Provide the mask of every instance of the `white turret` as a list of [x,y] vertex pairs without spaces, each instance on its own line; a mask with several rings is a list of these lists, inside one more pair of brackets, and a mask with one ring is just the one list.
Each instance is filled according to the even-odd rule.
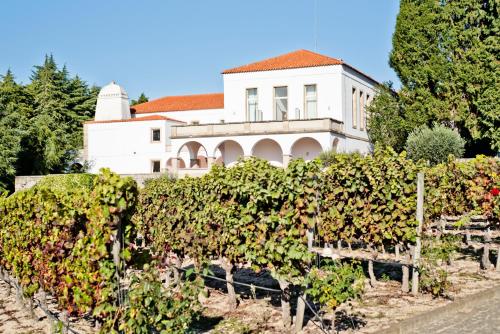
[[131,117],[128,96],[124,89],[118,85],[113,81],[101,89],[98,95],[95,116],[95,121],[119,120],[130,119]]

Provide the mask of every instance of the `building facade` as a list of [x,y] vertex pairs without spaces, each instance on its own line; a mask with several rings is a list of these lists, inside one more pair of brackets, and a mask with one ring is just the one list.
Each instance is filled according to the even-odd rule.
[[366,107],[373,98],[378,82],[341,60],[304,50],[298,50],[287,54],[231,69],[222,72],[224,93],[178,96],[169,96],[129,107],[127,93],[114,82],[102,88],[98,98],[95,120],[84,124],[84,157],[92,167],[92,173],[103,167],[108,167],[120,174],[137,174],[168,171],[180,175],[202,175],[214,164],[234,165],[241,157],[255,156],[266,159],[275,166],[286,166],[293,158],[314,159],[323,151],[330,150],[367,153],[371,149],[366,130]]

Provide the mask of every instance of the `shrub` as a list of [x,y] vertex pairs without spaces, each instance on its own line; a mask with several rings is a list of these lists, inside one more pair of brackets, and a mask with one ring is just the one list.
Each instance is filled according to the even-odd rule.
[[473,159],[465,161],[459,161],[451,159],[445,164],[439,164],[427,169],[426,173],[425,188],[426,213],[427,219],[438,219],[441,214],[447,215],[458,216],[465,214],[480,215],[485,215],[492,222],[498,223],[500,218],[500,205],[499,200],[500,190],[500,164],[498,159],[479,155]]
[[38,187],[43,187],[48,188],[55,191],[72,191],[81,189],[82,190],[91,190],[95,179],[97,175],[91,174],[75,174],[53,175],[49,175],[42,178],[36,185]]
[[340,240],[348,242],[361,241],[367,244],[382,245],[393,245],[403,241],[413,241],[416,223],[415,217],[416,205],[416,177],[419,166],[407,159],[405,153],[398,154],[390,148],[384,149],[377,147],[373,155],[363,156],[359,154],[337,154],[331,164],[322,175],[321,201],[320,205],[321,217],[318,222],[318,232],[324,242],[331,243]]
[[[124,307],[119,320],[120,325],[119,328],[120,332],[125,334],[150,333],[186,333],[194,319],[197,319],[201,313],[202,307],[198,299],[199,295],[202,290],[203,283],[201,278],[196,278],[190,281],[189,273],[186,274],[186,279],[175,286],[163,287],[158,270],[153,265],[145,265],[142,273],[133,275],[131,279],[131,283],[128,295],[129,300]],[[105,332],[119,333],[109,328],[104,328]]]
[[[127,222],[135,204],[136,196],[136,182],[129,178],[123,179],[105,169],[95,180],[92,192],[77,189],[70,191],[53,190],[42,185],[26,190],[17,192],[9,197],[0,196],[0,266],[19,281],[25,295],[31,297],[40,288],[54,296],[60,308],[66,309],[69,313],[82,315],[91,313],[98,318],[105,319],[115,311],[113,305],[116,292],[115,267],[111,253],[112,243],[118,222],[122,221],[124,228],[128,230]],[[123,256],[127,258],[125,250]]]
[[349,300],[359,297],[363,291],[364,285],[364,275],[361,266],[357,266],[347,263],[340,263],[339,261],[325,260],[321,268],[312,268],[305,281],[307,287],[306,292],[314,302],[323,305],[330,310],[334,310],[341,304]]
[[432,166],[447,161],[449,154],[457,158],[462,157],[464,150],[465,141],[460,136],[457,132],[443,125],[435,124],[432,129],[426,126],[423,126],[416,129],[409,135],[406,144],[406,148],[409,158],[415,161],[421,160],[428,161]]

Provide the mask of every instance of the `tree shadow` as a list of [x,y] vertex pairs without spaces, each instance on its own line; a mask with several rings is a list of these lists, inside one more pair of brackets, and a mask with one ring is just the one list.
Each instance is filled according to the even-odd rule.
[[[257,272],[249,268],[236,268],[233,274],[233,281],[256,286],[254,288],[239,284],[234,284],[235,291],[240,299],[260,299],[269,298],[271,305],[276,307],[281,305],[281,292],[275,291],[270,291],[257,288],[257,286],[271,289],[280,290],[278,281],[272,277],[269,270],[264,270]],[[205,286],[208,288],[227,294],[227,283],[218,279],[225,280],[226,276],[225,270],[221,266],[212,264],[208,268],[211,273],[209,275],[218,278],[203,277]],[[190,266],[183,269],[193,268]]]
[[200,318],[193,322],[191,326],[190,325],[190,330],[194,331],[194,333],[205,333],[209,332],[215,328],[224,318],[221,316],[217,316],[213,317],[209,316],[203,316],[203,314]]

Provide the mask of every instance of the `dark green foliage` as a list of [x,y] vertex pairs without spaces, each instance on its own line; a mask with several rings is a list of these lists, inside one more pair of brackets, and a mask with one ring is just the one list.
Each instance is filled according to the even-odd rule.
[[[498,36],[500,32],[499,5],[498,0],[464,0],[460,1],[412,0],[402,0],[393,38],[393,48],[390,55],[390,64],[397,74],[403,86],[396,96],[399,107],[403,111],[405,127],[408,133],[415,128],[422,125],[430,126],[435,122],[457,129],[467,142],[467,155],[472,156],[478,153],[490,153],[500,150],[500,106],[497,102],[500,95],[500,42]],[[371,113],[394,114],[391,102],[382,95],[380,103],[375,98]],[[371,131],[383,131],[376,128],[381,124],[372,124]],[[404,144],[403,139],[393,148],[398,149]],[[379,141],[379,137],[375,135],[374,140]],[[396,117],[396,125],[400,122]]]
[[393,90],[391,82],[382,85],[377,88],[377,96],[367,108],[367,126],[369,138],[373,144],[385,147],[390,146],[397,152],[401,152],[404,148],[404,144],[408,131],[408,127],[403,110],[400,103],[398,95]]
[[144,103],[149,101],[149,98],[143,93],[141,93],[141,94],[137,100],[131,100],[131,104],[129,105],[133,106],[139,104]]
[[77,76],[71,78],[65,66],[59,70],[52,56],[46,56],[43,65],[34,67],[30,83],[24,86],[16,83],[10,70],[0,80],[0,186],[12,191],[14,175],[31,175],[77,171],[73,168],[79,149],[83,146],[82,123],[93,116],[98,91],[97,87],[90,87]]
[[456,131],[453,130],[442,125],[435,124],[433,128],[430,128],[425,125],[415,129],[408,137],[406,144],[406,150],[409,158],[415,161],[423,160],[433,165],[447,161],[449,156],[451,155],[456,158],[461,158],[463,155],[465,142]]

